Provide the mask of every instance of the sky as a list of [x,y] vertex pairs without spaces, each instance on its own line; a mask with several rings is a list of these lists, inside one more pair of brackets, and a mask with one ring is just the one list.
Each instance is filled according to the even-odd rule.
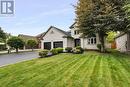
[[75,17],[75,10],[73,6],[71,5],[76,5],[77,1],[78,0],[15,0],[15,14],[12,16],[0,16],[0,26],[5,32],[10,33],[13,35],[23,34],[27,35],[31,35],[34,36],[44,32],[51,26],[54,26],[66,31],[68,31],[70,26],[74,23]]

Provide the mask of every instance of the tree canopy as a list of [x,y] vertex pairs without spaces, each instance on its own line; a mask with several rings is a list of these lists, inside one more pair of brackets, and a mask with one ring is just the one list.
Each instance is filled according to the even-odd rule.
[[0,42],[1,42],[5,41],[6,37],[6,34],[1,28],[0,26]]
[[113,31],[106,33],[108,34],[106,38],[107,42],[112,43],[114,42],[114,40],[117,35],[117,33],[115,32],[111,32]]
[[15,37],[11,37],[7,42],[7,44],[11,47],[15,48],[17,53],[18,53],[18,49],[23,47],[25,43],[24,42],[21,38]]
[[32,48],[32,52],[34,48],[37,44],[38,43],[34,40],[28,40],[27,43],[27,45],[31,47]]

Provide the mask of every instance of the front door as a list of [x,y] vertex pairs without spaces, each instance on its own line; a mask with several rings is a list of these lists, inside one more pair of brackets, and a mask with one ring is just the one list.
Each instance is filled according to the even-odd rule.
[[44,49],[50,50],[51,48],[51,42],[44,42]]
[[75,47],[80,46],[81,46],[81,42],[80,39],[76,39],[74,40],[75,42]]

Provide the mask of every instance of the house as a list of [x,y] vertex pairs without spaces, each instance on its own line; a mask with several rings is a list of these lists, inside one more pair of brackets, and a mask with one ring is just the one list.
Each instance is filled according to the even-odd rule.
[[[27,35],[19,34],[18,37],[22,39],[26,44],[24,47],[24,49],[32,49],[27,45],[27,41],[30,40],[36,40],[34,41],[38,42],[37,38],[34,36]],[[38,49],[38,46],[34,47],[37,49]]]
[[54,48],[63,47],[61,48],[72,47],[72,48],[75,47],[80,46],[85,49],[92,50],[97,50],[98,48],[97,49],[97,44],[100,44],[100,42],[97,34],[96,34],[91,37],[85,37],[83,38],[81,37],[82,33],[80,33],[78,29],[76,27],[76,23],[75,23],[70,27],[70,31],[67,32],[53,26],[51,26],[43,36],[41,42],[41,48],[43,49],[47,49],[49,50]]
[[120,34],[115,38],[116,42],[117,50],[119,50],[121,52],[130,52],[130,32],[126,33],[122,33]]
[[43,33],[39,34],[36,36],[38,43],[38,48],[41,48],[41,40],[44,38],[42,38],[45,33],[44,31]]
[[67,32],[53,26],[51,26],[43,36],[43,39],[41,41],[42,45],[41,48],[44,49],[48,49],[49,50],[54,48],[63,47],[61,48],[70,47],[74,47],[73,44],[73,38],[71,36],[70,32]]

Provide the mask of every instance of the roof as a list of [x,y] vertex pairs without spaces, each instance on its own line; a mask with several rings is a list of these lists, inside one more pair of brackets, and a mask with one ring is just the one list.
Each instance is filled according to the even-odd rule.
[[35,37],[40,38],[46,33],[44,31],[43,33],[39,34]]
[[25,42],[29,40],[36,40],[38,39],[34,36],[27,35],[21,34],[19,34],[18,37],[19,37],[25,41]]
[[74,22],[70,27],[70,29],[74,28],[74,25],[78,22]]
[[35,36],[26,35],[22,34],[19,34],[18,37],[22,36],[23,37],[28,37],[35,38]]
[[116,39],[128,33],[126,32],[122,32],[124,33],[121,33],[114,38]]
[[56,29],[67,36],[71,36],[70,31],[67,32],[60,29],[56,27],[52,26],[50,26],[50,27],[47,31],[46,33],[45,31],[45,35],[44,33],[43,38],[47,33],[50,29],[55,28]]

